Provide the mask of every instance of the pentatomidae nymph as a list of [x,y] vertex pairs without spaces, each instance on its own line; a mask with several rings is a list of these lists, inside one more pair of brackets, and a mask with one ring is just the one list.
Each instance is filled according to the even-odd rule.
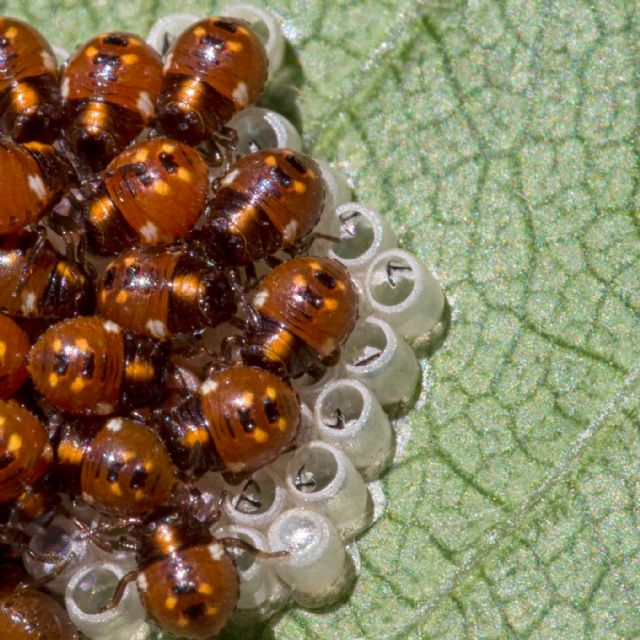
[[263,8],[233,4],[219,16],[170,15],[156,22],[146,39],[125,29],[95,34],[69,55],[50,45],[38,30],[15,17],[0,20],[0,187],[5,206],[0,214],[0,567],[6,579],[0,586],[0,617],[13,638],[141,637],[155,629],[183,638],[208,639],[228,626],[244,629],[248,621],[264,623],[291,600],[308,609],[330,605],[345,596],[355,577],[350,543],[373,522],[368,483],[386,470],[393,455],[393,430],[384,409],[412,401],[421,372],[412,346],[425,342],[432,348],[446,326],[446,302],[440,283],[416,257],[402,248],[386,219],[352,199],[346,177],[326,162],[303,151],[299,132],[284,116],[259,106],[269,80],[283,64],[285,44],[278,17]]

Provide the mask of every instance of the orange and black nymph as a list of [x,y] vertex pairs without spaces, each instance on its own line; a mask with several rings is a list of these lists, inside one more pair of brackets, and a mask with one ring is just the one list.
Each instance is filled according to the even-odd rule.
[[201,386],[195,395],[175,408],[161,413],[156,427],[177,467],[187,476],[197,476],[209,470],[242,473],[255,470],[273,461],[294,443],[300,420],[300,403],[297,393],[285,382],[269,371],[255,367],[231,367],[214,373]]
[[157,435],[145,424],[121,417],[87,419],[63,425],[56,447],[58,476],[63,480],[65,488],[101,512],[114,517],[140,517],[148,514],[153,510],[172,501],[178,479],[177,472],[163,444]]
[[30,412],[16,403],[0,400],[0,503],[4,503],[18,498],[43,476],[53,461],[53,451],[44,424]]
[[168,355],[168,345],[124,330],[114,322],[96,317],[79,317],[62,321],[52,326],[43,333],[30,350],[28,368],[32,380],[37,390],[53,405],[62,411],[74,416],[106,415],[128,410],[154,400],[161,393],[166,375],[166,363]]
[[312,370],[322,362],[335,357],[339,349],[351,333],[358,317],[358,295],[354,284],[346,268],[339,261],[324,257],[305,256],[292,259],[277,266],[260,281],[253,298],[253,306],[258,312],[257,325],[251,324],[241,353],[245,362],[252,365],[263,367],[285,378],[294,378]]
[[325,194],[325,185],[318,165],[309,157],[289,149],[268,149],[249,154],[239,159],[219,182],[211,202],[210,214],[203,229],[204,241],[211,255],[221,262],[233,265],[245,265],[273,254],[282,249],[293,249],[307,238],[317,224],[323,209]]
[[14,18],[0,17],[0,131],[18,142],[32,141],[51,142],[56,138],[60,128],[61,109],[56,60],[52,48],[41,34],[29,24]]
[[155,115],[155,106],[162,82],[162,63],[159,54],[136,35],[123,32],[112,32],[98,35],[87,42],[72,55],[63,69],[61,87],[64,135],[72,150],[78,155],[94,170],[102,168],[139,134]]
[[195,640],[208,640],[220,632],[236,607],[239,596],[239,578],[234,559],[226,549],[227,539],[217,540],[210,532],[211,523],[198,520],[189,514],[178,511],[165,510],[146,523],[136,531],[138,549],[136,555],[137,569],[127,574],[121,580],[109,606],[115,606],[124,593],[127,584],[135,581],[146,611],[162,630],[183,638]]
[[18,588],[14,592],[0,597],[0,627],[3,638],[14,640],[81,640],[81,634],[75,627],[63,607],[52,597],[34,588]]
[[38,142],[19,144],[0,140],[0,201],[2,205],[0,212],[0,235],[13,234],[21,231],[24,227],[37,221],[55,205],[65,189],[76,181],[76,176],[69,162],[52,146]]
[[209,196],[209,180],[208,167],[199,153],[187,145],[168,139],[155,139],[138,143],[121,152],[108,166],[85,203],[82,215],[90,250],[103,255],[118,253],[130,247],[171,243],[187,235],[205,209]]
[[192,255],[183,248],[147,247],[126,251],[108,264],[97,285],[98,313],[132,331],[159,339],[164,339],[177,334],[192,333],[216,326],[232,317],[236,310],[233,293],[223,269],[197,255]]
[[58,255],[44,236],[33,233],[0,238],[0,310],[17,318],[40,318],[54,321],[68,317],[93,313],[94,297],[93,282],[82,266]]
[[0,399],[5,400],[11,399],[27,378],[27,355],[30,348],[29,338],[22,328],[6,315],[0,313]]
[[158,102],[158,118],[165,132],[172,137],[193,145],[213,136],[238,112],[254,102],[261,96],[267,79],[268,63],[264,47],[255,33],[246,22],[234,18],[212,17],[191,25],[177,38],[168,52],[164,66],[164,80]]

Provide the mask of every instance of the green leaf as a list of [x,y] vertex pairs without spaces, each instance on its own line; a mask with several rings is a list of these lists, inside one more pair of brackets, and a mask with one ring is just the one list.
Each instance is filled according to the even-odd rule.
[[[296,639],[365,638],[636,638],[640,636],[640,532],[638,518],[640,466],[640,242],[638,146],[640,8],[636,0],[468,0],[355,0],[335,2],[276,0],[266,3],[282,16],[290,41],[289,66],[270,95],[303,129],[310,151],[338,162],[354,180],[359,199],[389,216],[404,243],[439,272],[455,310],[447,342],[431,357],[426,403],[400,420],[399,428],[412,434],[403,455],[383,481],[388,506],[385,515],[360,541],[364,568],[349,601],[328,611],[312,612],[291,608],[255,637]],[[53,41],[71,47],[98,30],[121,28],[145,31],[156,17],[174,10],[208,13],[217,9],[201,1],[59,2],[2,2],[2,12],[31,18]]]

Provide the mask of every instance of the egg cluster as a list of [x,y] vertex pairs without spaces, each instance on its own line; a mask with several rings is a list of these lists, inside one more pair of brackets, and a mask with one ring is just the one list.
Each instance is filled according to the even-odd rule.
[[284,40],[275,16],[251,5],[233,5],[220,17],[170,15],[155,24],[146,41],[132,33],[112,32],[92,37],[58,67],[53,49],[34,28],[17,19],[0,17],[0,199],[0,469],[0,626],[34,638],[45,629],[49,638],[144,638],[156,628],[186,638],[211,638],[225,626],[266,619],[291,599],[311,609],[340,599],[357,574],[356,535],[372,523],[375,508],[369,487],[391,461],[395,438],[384,408],[412,400],[421,371],[411,345],[434,334],[447,305],[439,282],[415,256],[400,248],[389,224],[373,210],[352,201],[345,177],[327,163],[303,155],[299,133],[282,115],[253,105],[284,58]]

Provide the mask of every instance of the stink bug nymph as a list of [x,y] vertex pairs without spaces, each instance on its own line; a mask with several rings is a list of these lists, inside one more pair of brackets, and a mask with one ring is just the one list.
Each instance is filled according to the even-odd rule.
[[193,145],[214,136],[231,118],[234,114],[257,100],[261,95],[267,79],[268,62],[263,45],[246,22],[231,18],[217,18],[213,17],[197,22],[189,27],[176,39],[168,52],[164,66],[164,80],[158,102],[158,117],[165,132],[172,137]]

